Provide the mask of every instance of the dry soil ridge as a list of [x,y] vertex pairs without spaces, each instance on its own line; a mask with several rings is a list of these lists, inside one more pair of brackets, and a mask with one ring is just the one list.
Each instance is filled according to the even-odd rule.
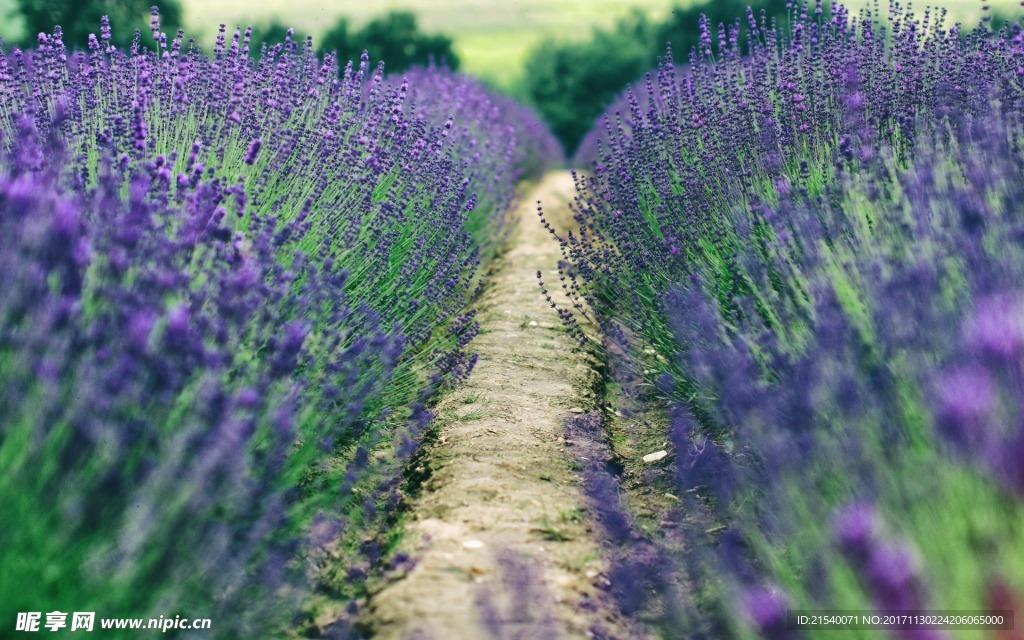
[[487,631],[482,612],[489,608],[501,625],[498,638],[585,638],[595,624],[617,636],[623,634],[607,595],[598,587],[603,569],[598,543],[582,511],[584,496],[563,436],[563,424],[571,409],[592,407],[595,364],[562,329],[559,319],[537,290],[536,271],[558,290],[557,264],[561,250],[537,219],[537,200],[544,204],[545,217],[561,232],[573,225],[567,205],[575,191],[570,173],[549,174],[525,198],[514,214],[515,228],[503,253],[498,258],[478,307],[482,331],[471,346],[480,359],[467,382],[439,404],[439,434],[424,458],[434,471],[413,503],[405,540],[418,562],[409,574],[388,584],[371,598],[366,621],[376,638],[482,639],[495,636]]

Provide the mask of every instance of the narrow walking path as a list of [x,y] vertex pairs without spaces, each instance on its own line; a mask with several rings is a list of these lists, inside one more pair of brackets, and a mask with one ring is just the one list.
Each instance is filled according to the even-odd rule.
[[582,510],[583,502],[576,465],[566,447],[562,427],[568,414],[593,406],[594,363],[575,346],[538,290],[536,271],[542,271],[545,281],[555,283],[559,248],[537,219],[535,202],[542,201],[546,218],[561,232],[573,224],[566,204],[574,193],[571,176],[567,172],[548,175],[521,203],[507,251],[497,259],[479,308],[482,331],[472,346],[480,358],[468,382],[444,400],[439,408],[440,435],[425,457],[433,473],[413,505],[405,542],[419,562],[407,576],[386,586],[371,599],[367,621],[378,639],[586,638],[599,628],[612,637],[620,635],[605,593],[594,585],[603,579],[598,545]]

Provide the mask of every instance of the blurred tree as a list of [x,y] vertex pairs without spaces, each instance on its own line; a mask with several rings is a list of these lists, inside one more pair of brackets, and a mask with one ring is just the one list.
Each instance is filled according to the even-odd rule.
[[686,62],[691,48],[699,42],[699,19],[701,14],[707,15],[713,40],[717,40],[717,25],[740,19],[741,27],[746,28],[746,7],[750,5],[759,17],[762,8],[769,18],[787,16],[787,0],[707,0],[703,3],[682,8],[677,6],[663,22],[653,23],[638,11],[618,22],[612,30],[595,29],[588,40],[577,42],[542,42],[528,54],[524,71],[523,94],[538,110],[571,155],[595,120],[628,83],[638,80],[644,72],[655,66],[658,56],[664,55],[666,43],[671,42],[678,62]]
[[595,119],[622,88],[652,66],[651,48],[652,26],[642,14],[634,13],[611,30],[596,30],[588,41],[565,43],[543,42],[528,54],[524,69],[527,97],[536,107],[569,153],[575,149]]
[[759,22],[762,10],[769,23],[773,17],[779,21],[780,26],[788,17],[788,6],[792,0],[712,0],[702,4],[692,5],[684,8],[676,6],[656,30],[655,55],[664,52],[665,43],[671,43],[678,62],[687,62],[692,48],[698,46],[700,33],[699,22],[702,14],[707,16],[712,41],[717,42],[718,24],[730,25],[739,19],[741,28],[747,29],[746,10],[749,5]]
[[109,16],[114,44],[124,46],[131,42],[135,29],[141,29],[144,36],[148,34],[151,6],[159,6],[161,30],[171,37],[182,24],[182,8],[178,0],[17,0],[18,9],[24,19],[26,45],[34,45],[38,32],[51,33],[56,25],[62,26],[64,44],[70,49],[83,49],[87,47],[90,32],[100,36],[100,22],[103,15]]
[[[999,9],[992,9],[983,14],[983,21],[987,23],[991,30],[998,32],[1005,27],[1010,37],[1014,37],[1019,32],[1018,28],[1024,21],[1024,10],[1019,9],[1015,11],[1001,8]],[[1023,1],[1020,7],[1024,7]]]
[[320,47],[322,51],[330,51],[337,52],[339,65],[343,69],[346,62],[353,59],[351,52],[356,48],[353,42],[353,36],[349,30],[349,23],[346,18],[342,18],[329,30],[328,30],[320,40]]
[[445,65],[456,71],[460,61],[452,48],[452,39],[442,34],[427,34],[420,32],[415,14],[405,11],[392,11],[382,17],[374,19],[355,32],[350,32],[347,20],[341,19],[322,39],[321,49],[325,51],[337,51],[340,65],[349,60],[358,61],[363,51],[368,50],[371,60],[383,60],[389,72],[401,71],[415,65],[424,65],[432,62]]
[[270,46],[284,42],[289,30],[292,29],[291,39],[301,47],[306,41],[308,34],[296,31],[275,18],[269,22],[261,24],[253,25],[250,43],[250,56],[256,58],[260,55],[261,45],[265,43]]

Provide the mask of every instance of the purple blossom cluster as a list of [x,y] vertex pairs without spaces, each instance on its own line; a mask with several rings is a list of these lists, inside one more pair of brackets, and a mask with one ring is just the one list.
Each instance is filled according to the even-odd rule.
[[110,158],[100,164],[95,187],[85,191],[65,188],[59,139],[39,140],[28,116],[21,118],[0,176],[2,298],[4,505],[16,526],[4,529],[3,544],[21,559],[0,581],[6,612],[45,607],[116,607],[159,616],[161,606],[202,609],[222,617],[230,633],[274,621],[273,611],[252,608],[250,599],[273,599],[276,589],[290,582],[290,541],[283,534],[296,511],[288,480],[340,440],[359,439],[361,400],[381,393],[405,346],[403,338],[381,329],[375,314],[350,301],[340,287],[345,277],[296,254],[287,269],[278,257],[291,235],[303,232],[301,221],[282,225],[254,216],[247,235],[226,227],[220,203],[228,196],[217,180],[201,180],[183,189],[161,180],[158,160],[141,171],[129,171]]
[[985,296],[978,300],[969,318],[964,322],[959,348],[953,357],[946,361],[944,369],[934,376],[932,384],[937,428],[944,439],[958,454],[982,464],[1010,491],[1024,498],[1024,410],[1020,400],[1024,392],[1024,301],[1019,288],[1012,286]]
[[[920,563],[913,549],[885,534],[881,519],[870,505],[855,502],[845,506],[837,516],[835,526],[838,547],[859,576],[875,606],[882,610],[901,611],[927,610],[927,589],[921,574]],[[896,629],[896,638],[922,638],[938,640],[949,636],[941,631],[927,629]]]
[[[616,132],[621,137],[629,138],[632,134],[631,106],[634,100],[641,114],[648,113],[651,107],[651,100],[659,100],[659,94],[650,92],[654,87],[650,82],[634,86],[629,86],[615,97],[595,124],[581,141],[573,156],[571,165],[575,167],[590,167],[599,161],[604,152],[605,140],[611,138],[611,133]],[[684,76],[688,71],[688,66],[676,64],[673,74],[677,77]]]
[[75,609],[138,616],[188,613],[216,619],[218,637],[256,637],[287,623],[302,626],[304,597],[313,587],[343,600],[361,595],[364,578],[390,554],[383,534],[402,498],[403,471],[432,416],[425,406],[434,392],[467,376],[476,358],[466,350],[478,327],[468,303],[493,240],[473,225],[499,235],[519,177],[558,157],[530,113],[490,94],[475,82],[436,68],[388,79],[365,58],[340,70],[332,57],[317,58],[309,41],[261,45],[259,58],[249,56],[251,30],[221,31],[209,58],[180,32],[167,37],[154,10],[151,49],[138,33],[128,52],[112,46],[106,20],[85,51],[67,51],[58,27],[32,50],[0,51],[0,468],[0,504],[7,515],[0,542],[14,559],[0,577],[2,617],[12,619],[17,611]]
[[[820,4],[809,6],[795,8],[793,35],[785,37],[752,13],[718,29],[718,50],[692,51],[687,67],[674,65],[670,49],[661,66],[625,97],[626,107],[605,116],[592,168],[578,176],[577,210],[584,229],[565,248],[573,273],[615,295],[597,296],[587,285],[570,289],[593,308],[609,335],[619,334],[619,326],[651,343],[664,339],[666,325],[660,302],[671,285],[692,278],[698,265],[727,273],[738,249],[727,246],[734,211],[776,205],[781,193],[800,188],[821,196],[844,161],[850,171],[879,158],[880,144],[906,164],[922,123],[956,114],[982,115],[994,107],[1011,114],[1020,104],[1020,72],[1024,46],[1018,27],[996,33],[942,27],[944,12],[927,11],[923,19],[897,13],[886,26],[871,16],[854,18],[838,5],[827,18]],[[722,277],[720,296],[724,299],[745,286]]]
[[591,516],[600,528],[604,541],[604,553],[610,565],[604,586],[609,590],[620,610],[628,616],[638,615],[651,601],[671,609],[678,599],[674,593],[678,583],[672,567],[666,564],[666,552],[634,525],[634,516],[622,497],[622,489],[614,459],[608,446],[603,440],[604,421],[598,412],[567,418],[564,431],[567,444],[583,465],[582,473],[583,487]]
[[[987,608],[986,584],[1024,591],[1020,533],[1023,424],[1020,278],[1024,271],[1024,231],[1019,213],[1024,197],[1024,35],[1019,25],[944,28],[941,10],[918,18],[894,4],[887,19],[794,2],[792,31],[784,36],[751,13],[731,25],[703,25],[705,48],[691,53],[689,68],[674,67],[670,54],[637,94],[627,94],[628,111],[608,115],[589,171],[577,175],[576,208],[582,231],[563,240],[565,287],[575,299],[573,312],[562,311],[571,332],[579,314],[592,314],[607,335],[606,353],[625,382],[647,379],[636,391],[641,401],[662,403],[668,411],[674,480],[687,506],[679,524],[690,549],[678,554],[667,541],[668,575],[686,575],[694,598],[679,605],[696,629],[754,628],[766,637],[796,637],[782,625],[784,608]],[[856,524],[887,520],[892,534],[868,526],[857,539]],[[823,524],[848,503],[837,524],[839,535]],[[665,629],[677,628],[678,619],[662,617]]]
[[[738,582],[782,581],[783,575],[761,575],[749,568],[798,554],[811,558],[796,598],[799,608],[864,606],[838,583],[834,549],[855,569],[872,605],[882,610],[941,608],[927,593],[949,608],[969,602],[984,610],[984,593],[971,585],[999,583],[1008,572],[1017,591],[1021,567],[1003,555],[1020,542],[1019,533],[983,531],[987,522],[1011,523],[1021,514],[1021,358],[1015,345],[1021,321],[1019,274],[1024,272],[1024,231],[1015,212],[1024,179],[1014,140],[1024,139],[1020,121],[990,121],[960,132],[956,145],[919,140],[915,165],[906,170],[866,169],[839,177],[844,200],[818,202],[796,192],[782,199],[776,211],[804,248],[774,247],[780,260],[773,279],[768,269],[751,269],[754,295],[734,299],[736,313],[727,316],[712,287],[705,282],[675,289],[667,298],[677,311],[670,321],[680,346],[675,365],[689,376],[700,397],[672,402],[671,440],[677,455],[677,484],[724,506],[756,496],[757,509],[713,508],[693,503],[701,522],[726,519],[733,535],[770,544],[755,550],[747,544],[732,578]],[[879,557],[854,554],[846,541],[836,547],[820,526],[840,502],[860,497],[859,507],[839,518],[841,530],[859,514],[881,511],[908,542],[880,547]],[[799,282],[814,304],[809,309],[783,303],[778,284]],[[730,566],[719,540],[708,540],[703,566]],[[862,213],[872,215],[875,229],[866,233],[851,226]],[[915,568],[904,583],[885,572],[901,565]],[[985,207],[981,227],[966,202]],[[754,306],[757,293],[771,303],[768,314]],[[944,562],[957,556],[966,562],[954,569]],[[824,239],[831,236],[847,246],[838,250]],[[978,181],[959,181],[958,175],[974,175]]]
[[[546,170],[564,165],[565,157],[560,144],[534,110],[507,97],[490,91],[474,79],[434,67],[419,67],[407,71],[400,79],[410,87],[408,100],[418,107],[419,113],[431,121],[461,123],[448,131],[458,147],[470,153],[472,179],[478,186],[477,206],[470,215],[467,225],[477,242],[492,249],[497,247],[509,227],[505,222],[504,213],[513,197],[513,189],[519,179],[539,178]],[[391,85],[398,83],[398,78],[390,77]],[[435,96],[446,96],[446,100],[438,100]]]

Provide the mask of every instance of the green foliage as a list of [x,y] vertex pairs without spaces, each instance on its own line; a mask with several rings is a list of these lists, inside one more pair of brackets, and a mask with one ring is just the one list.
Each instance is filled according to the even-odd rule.
[[711,0],[685,8],[676,7],[665,21],[653,24],[643,13],[635,12],[609,30],[595,29],[589,39],[581,41],[544,41],[530,52],[525,63],[523,87],[525,97],[533,103],[571,155],[597,118],[629,82],[639,80],[643,73],[655,65],[667,42],[671,42],[680,61],[685,60],[691,48],[698,43],[700,14],[706,14],[714,37],[719,23],[731,23],[740,18],[745,29],[745,9],[749,4],[758,16],[762,8],[768,18],[787,16],[786,0]]
[[656,54],[663,50],[666,43],[671,43],[679,62],[686,61],[692,48],[698,46],[700,33],[699,27],[700,15],[706,15],[712,38],[716,38],[719,23],[729,25],[739,20],[742,28],[746,28],[746,12],[748,5],[754,12],[754,16],[760,20],[762,10],[769,21],[773,18],[781,20],[787,17],[787,0],[715,0],[684,7],[676,6],[665,21],[658,25],[655,30],[656,37],[653,43]]
[[320,47],[325,51],[336,51],[340,62],[351,60],[358,61],[363,51],[368,51],[371,60],[383,60],[389,72],[401,71],[413,66],[435,63],[457,70],[460,62],[452,47],[452,38],[442,34],[428,34],[420,32],[415,14],[407,11],[392,11],[381,17],[370,21],[360,29],[350,32],[348,20],[342,19],[324,35]]
[[345,18],[340,18],[337,23],[322,36],[319,46],[325,51],[333,51],[337,52],[340,65],[343,67],[347,60],[357,60],[359,56],[352,56],[350,53],[356,49],[354,33],[350,33],[350,28],[349,21]]
[[589,40],[578,42],[563,42],[545,41],[530,53],[525,64],[525,88],[528,97],[548,123],[552,130],[570,152],[576,147],[590,128],[593,121],[624,86],[638,77],[654,63],[650,43],[654,32],[652,26],[642,14],[635,13],[611,30],[595,30]]
[[50,33],[56,24],[62,28],[64,44],[70,49],[86,49],[90,32],[100,37],[100,21],[104,15],[109,16],[115,44],[123,46],[131,42],[133,31],[140,28],[144,33],[149,29],[150,10],[153,5],[160,9],[161,29],[171,35],[182,25],[182,8],[179,0],[85,0],[65,1],[43,0],[17,0],[17,7],[24,20],[26,45],[34,45],[36,33]]
[[292,29],[291,40],[300,44],[304,42],[309,34],[295,30],[276,18],[268,22],[261,24],[257,24],[252,27],[251,43],[250,48],[250,56],[255,58],[260,55],[261,45],[265,43],[269,46],[284,42],[289,30]]

